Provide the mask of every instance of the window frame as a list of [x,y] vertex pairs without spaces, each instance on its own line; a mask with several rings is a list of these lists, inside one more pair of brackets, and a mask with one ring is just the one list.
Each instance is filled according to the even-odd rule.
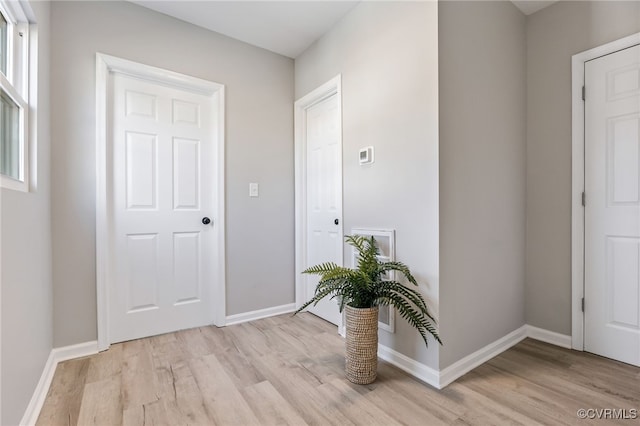
[[[7,45],[10,46],[11,44],[8,39],[10,33],[9,28],[10,22],[8,22],[6,18],[4,13],[2,13],[2,8],[0,4],[0,14],[2,18],[6,25],[5,32],[6,30],[6,35],[3,37],[7,40]],[[10,67],[8,63],[8,58],[12,55],[8,54],[7,53],[7,58],[5,58],[6,62],[4,66],[7,70],[7,72],[10,68]],[[2,68],[0,68],[0,73],[3,73]]]
[[31,171],[30,166],[29,113],[29,50],[30,46],[29,39],[30,26],[27,18],[19,3],[0,0],[0,12],[7,22],[7,76],[0,71],[0,88],[18,107],[19,111],[18,134],[19,168],[17,178],[0,173],[0,187],[24,192],[28,192],[30,188],[29,184]]

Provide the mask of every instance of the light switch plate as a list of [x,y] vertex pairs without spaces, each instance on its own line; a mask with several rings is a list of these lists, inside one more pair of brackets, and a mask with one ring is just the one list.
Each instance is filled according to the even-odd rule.
[[259,197],[259,184],[257,183],[250,183],[249,186],[249,196],[252,197]]

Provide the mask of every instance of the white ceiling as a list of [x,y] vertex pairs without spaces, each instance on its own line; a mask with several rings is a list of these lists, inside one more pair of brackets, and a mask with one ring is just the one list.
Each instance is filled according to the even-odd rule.
[[196,1],[182,0],[164,1],[132,0],[137,4],[196,25],[280,54],[292,58],[297,56],[328,30],[356,5],[359,1],[229,1]]
[[[285,1],[261,0],[237,0],[233,1],[215,0],[129,0],[139,5],[228,36],[291,58],[295,58],[320,37],[353,8],[358,4],[360,0],[292,0]],[[556,2],[539,0],[510,0],[524,13],[529,15]]]

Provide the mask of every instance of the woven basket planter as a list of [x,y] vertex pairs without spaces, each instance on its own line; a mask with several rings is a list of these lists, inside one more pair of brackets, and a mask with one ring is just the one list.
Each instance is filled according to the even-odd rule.
[[345,359],[346,375],[347,379],[353,383],[358,384],[369,384],[376,380],[377,373],[378,325],[378,307],[368,308],[354,308],[348,305],[345,307],[346,327],[346,355]]

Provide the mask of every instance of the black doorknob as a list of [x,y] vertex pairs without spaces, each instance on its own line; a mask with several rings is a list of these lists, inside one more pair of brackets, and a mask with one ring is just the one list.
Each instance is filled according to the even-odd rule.
[[334,224],[337,225],[339,224],[339,220],[337,217],[334,221]]
[[205,225],[207,225],[211,223],[211,222],[210,218],[206,217],[205,217],[202,219],[202,223]]

